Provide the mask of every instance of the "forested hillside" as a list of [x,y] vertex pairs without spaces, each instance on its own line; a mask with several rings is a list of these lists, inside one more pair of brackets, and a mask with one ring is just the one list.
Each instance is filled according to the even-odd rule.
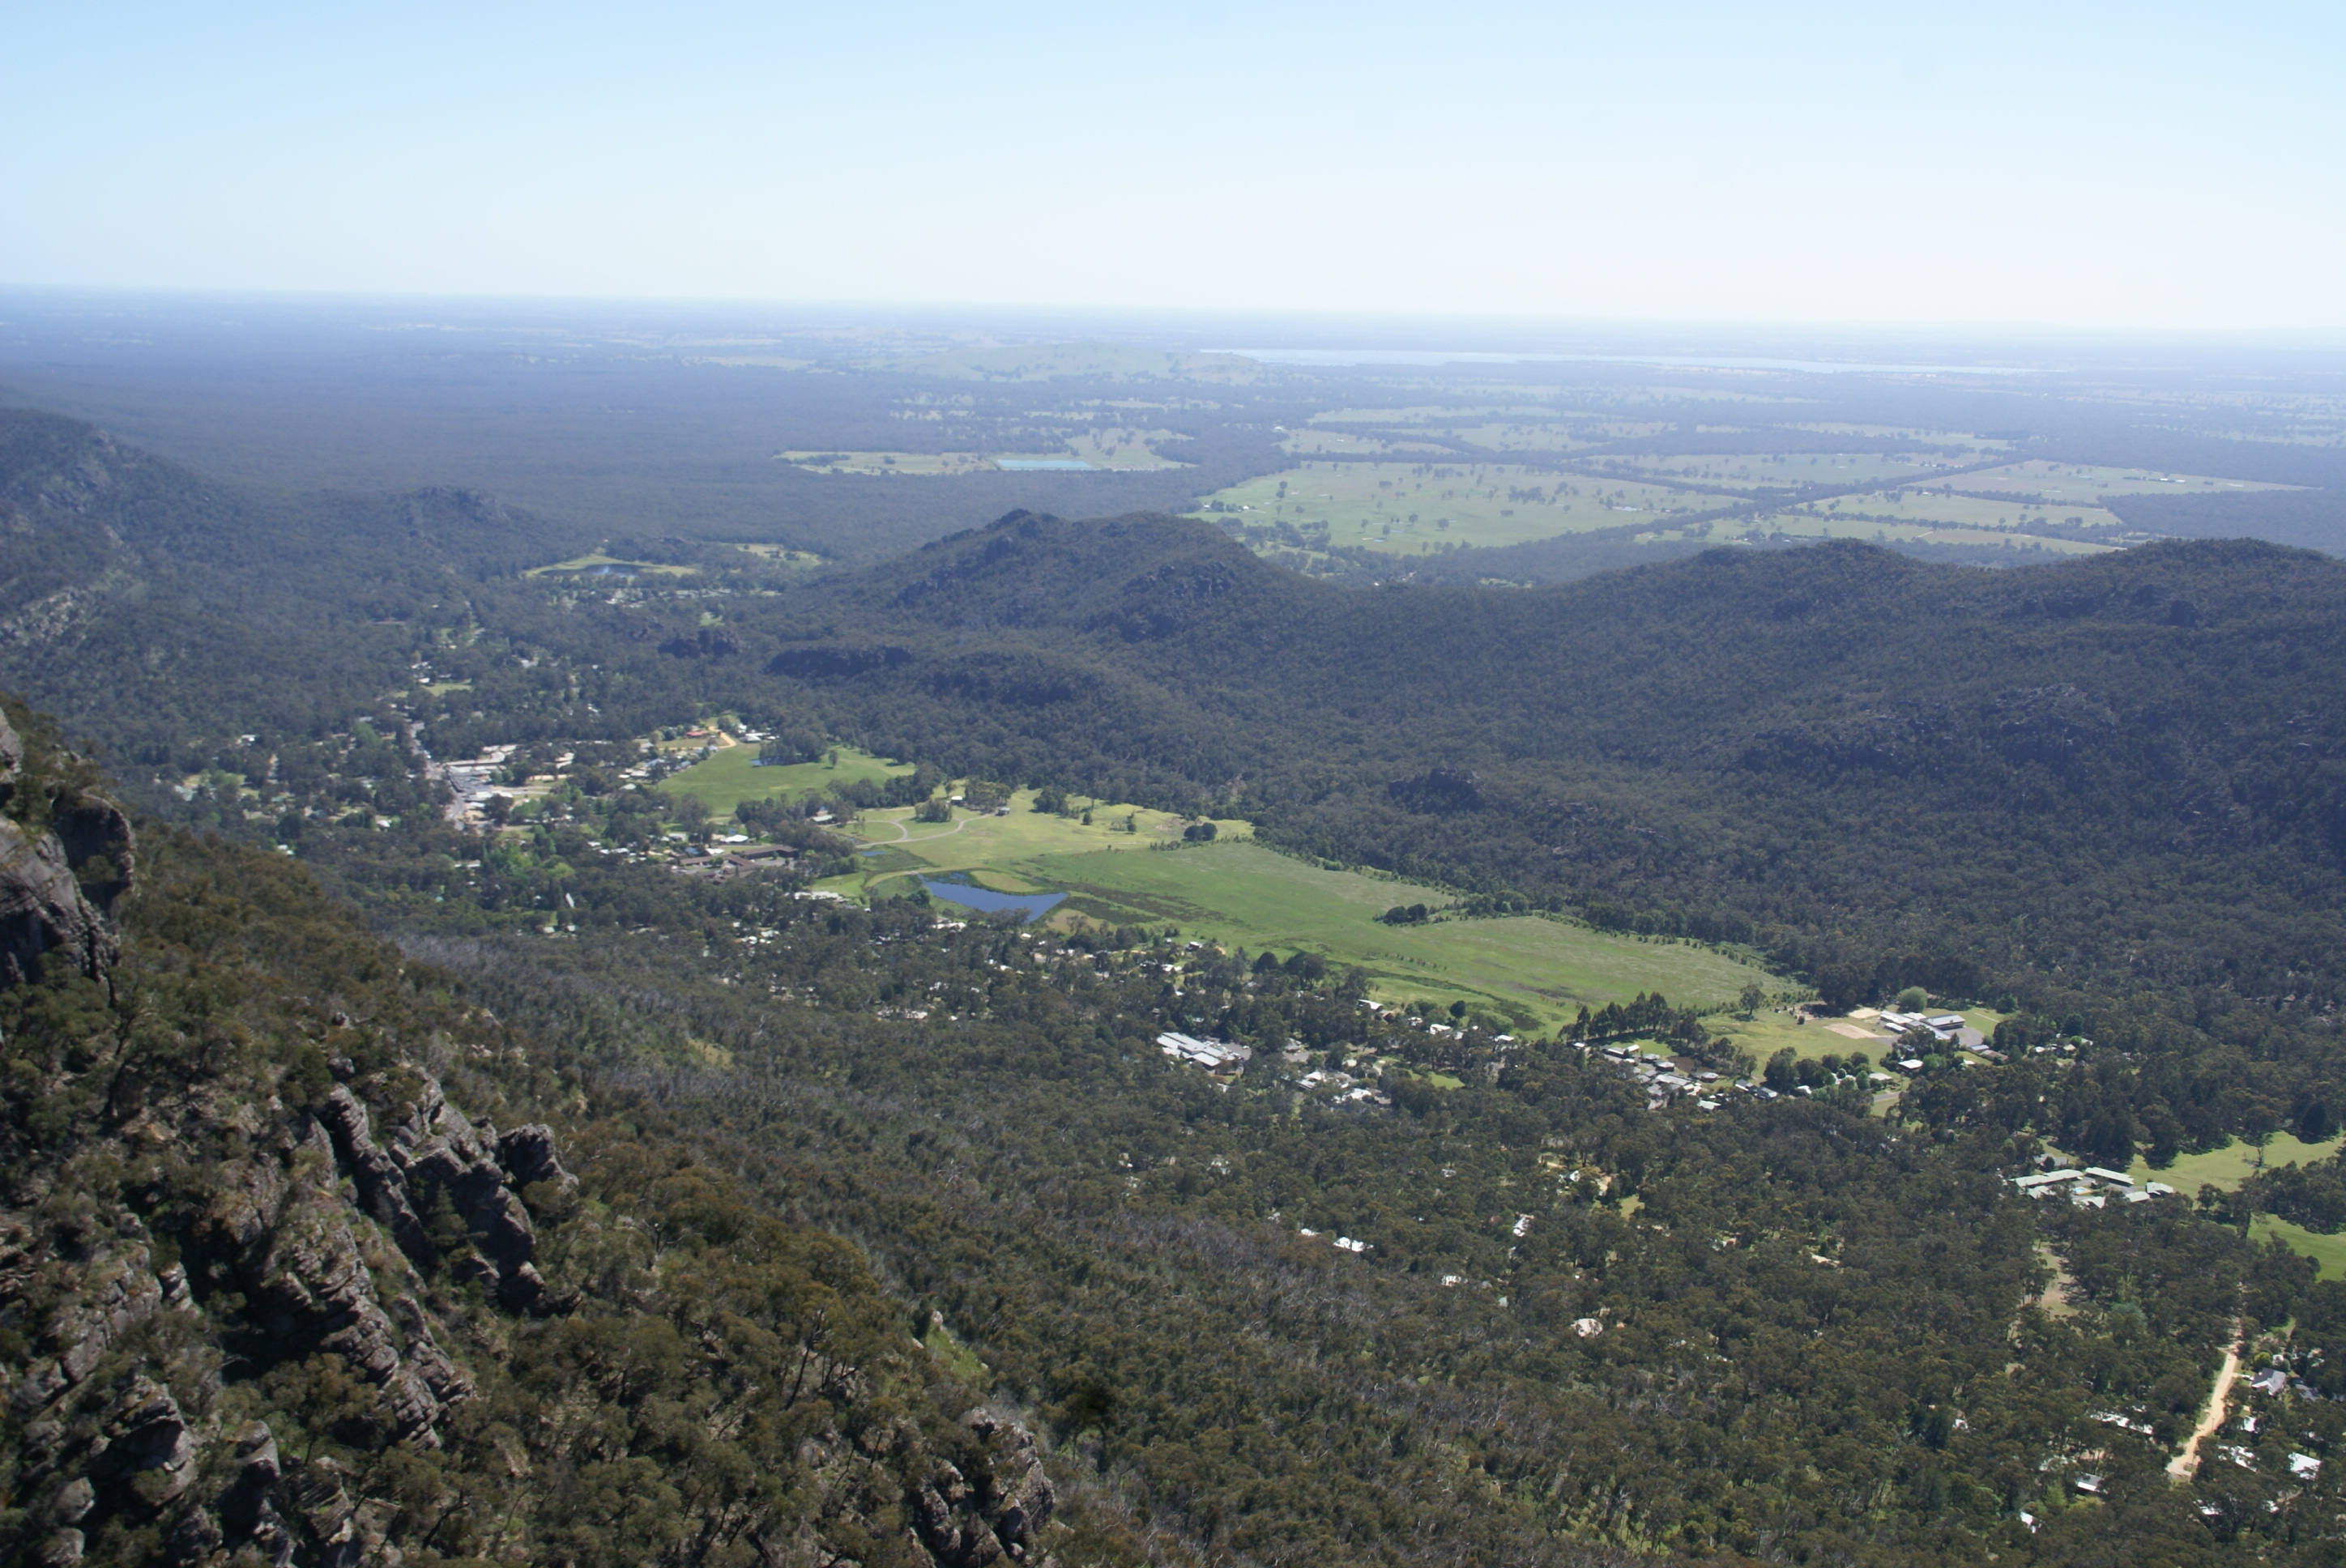
[[[879,1290],[856,1247],[785,1215],[790,1183],[703,1146],[670,1115],[596,1082],[579,1052],[499,1019],[442,974],[403,960],[280,858],[151,827],[138,846],[136,891],[92,883],[124,922],[97,953],[53,943],[0,990],[0,1551],[10,1562],[778,1563],[1049,1561],[1039,1538],[1054,1505],[1031,1439],[920,1345],[906,1309]],[[28,754],[6,727],[9,831],[34,830],[95,798],[35,724]],[[29,886],[17,858],[0,870],[0,898],[17,906]]]
[[1115,796],[1156,796],[1255,815],[1280,842],[1502,892],[1557,893],[1640,927],[1760,942],[1817,968],[1912,948],[1962,955],[1984,975],[2227,988],[2249,996],[2326,1004],[2337,988],[2335,918],[2346,840],[2335,718],[2346,688],[2346,571],[2325,558],[2242,542],[2158,546],[2018,574],[1932,568],[1853,543],[1786,552],[1728,551],[1559,588],[1506,591],[1399,585],[1353,592],[1294,578],[1198,528],[1144,517],[1095,524],[1018,518],[780,603],[771,666],[886,748]]

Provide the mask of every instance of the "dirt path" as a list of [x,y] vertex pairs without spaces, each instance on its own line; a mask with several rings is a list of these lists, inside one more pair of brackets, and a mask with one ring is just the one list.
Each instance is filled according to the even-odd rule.
[[2205,1411],[2184,1448],[2167,1466],[2168,1475],[2178,1480],[2190,1479],[2196,1472],[2199,1461],[2199,1449],[2203,1441],[2218,1432],[2227,1417],[2229,1397],[2240,1370],[2243,1325],[2237,1321],[2235,1341],[2227,1349]]

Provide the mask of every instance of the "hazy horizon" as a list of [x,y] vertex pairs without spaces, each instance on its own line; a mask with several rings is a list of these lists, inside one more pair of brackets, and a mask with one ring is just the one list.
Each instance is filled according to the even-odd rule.
[[22,151],[0,179],[15,223],[0,230],[0,286],[676,302],[814,300],[936,311],[1190,311],[1579,322],[1617,331],[1668,324],[2000,333],[2326,332],[2346,328],[2332,280],[2346,268],[2346,107],[2327,86],[2342,28],[2334,9],[2285,4],[2210,15],[2174,7],[1863,9],[1816,5],[1762,15],[1708,5],[1628,15],[1596,7],[1492,7],[1435,25],[1393,8],[1097,14],[1045,5],[985,17],[930,5],[879,14],[716,6],[688,15],[428,6],[378,19],[255,5],[221,17],[155,7],[17,15],[5,34],[19,70],[0,125]]

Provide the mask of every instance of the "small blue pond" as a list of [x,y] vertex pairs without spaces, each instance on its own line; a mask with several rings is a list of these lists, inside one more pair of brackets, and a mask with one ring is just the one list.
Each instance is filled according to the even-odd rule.
[[1073,459],[994,459],[995,467],[1006,471],[1092,471],[1093,465],[1085,461]]
[[1068,895],[1058,892],[1019,894],[1003,893],[962,882],[921,877],[919,881],[930,896],[990,913],[1014,910],[1024,911],[1022,923],[1030,923],[1045,915]]

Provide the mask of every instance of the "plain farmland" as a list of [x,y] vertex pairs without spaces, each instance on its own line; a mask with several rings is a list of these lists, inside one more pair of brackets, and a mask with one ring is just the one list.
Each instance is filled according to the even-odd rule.
[[1441,545],[1499,545],[1649,520],[1666,525],[1672,518],[1706,511],[1729,501],[1637,482],[1592,478],[1492,462],[1317,462],[1245,482],[1209,496],[1193,515],[1226,522],[1234,513],[1243,524],[1286,524],[1309,534],[1324,525],[1330,544],[1414,554]]
[[1724,1006],[1749,983],[1781,985],[1756,966],[1703,946],[1600,933],[1564,921],[1525,916],[1388,927],[1376,918],[1395,905],[1424,903],[1437,910],[1452,901],[1441,891],[1352,871],[1331,870],[1273,853],[1251,843],[1244,822],[1223,822],[1211,844],[1183,844],[1181,818],[1123,805],[1096,806],[1091,822],[1031,810],[1032,794],[1021,791],[1005,817],[957,816],[952,826],[911,823],[903,810],[867,813],[856,831],[872,850],[867,870],[825,885],[842,892],[884,898],[904,889],[917,873],[956,872],[1001,891],[1061,891],[1072,895],[1054,923],[1083,916],[1112,924],[1177,925],[1186,935],[1257,952],[1311,951],[1339,965],[1358,965],[1371,972],[1371,993],[1385,1001],[1464,1001],[1562,1025],[1584,1004],[1595,1008],[1656,991],[1684,1005]]
[[670,776],[656,788],[672,799],[686,794],[696,796],[719,818],[729,816],[741,801],[795,796],[865,778],[876,781],[913,771],[911,765],[891,762],[848,747],[836,748],[836,765],[822,760],[767,768],[757,765],[757,747],[738,745],[719,751]]

